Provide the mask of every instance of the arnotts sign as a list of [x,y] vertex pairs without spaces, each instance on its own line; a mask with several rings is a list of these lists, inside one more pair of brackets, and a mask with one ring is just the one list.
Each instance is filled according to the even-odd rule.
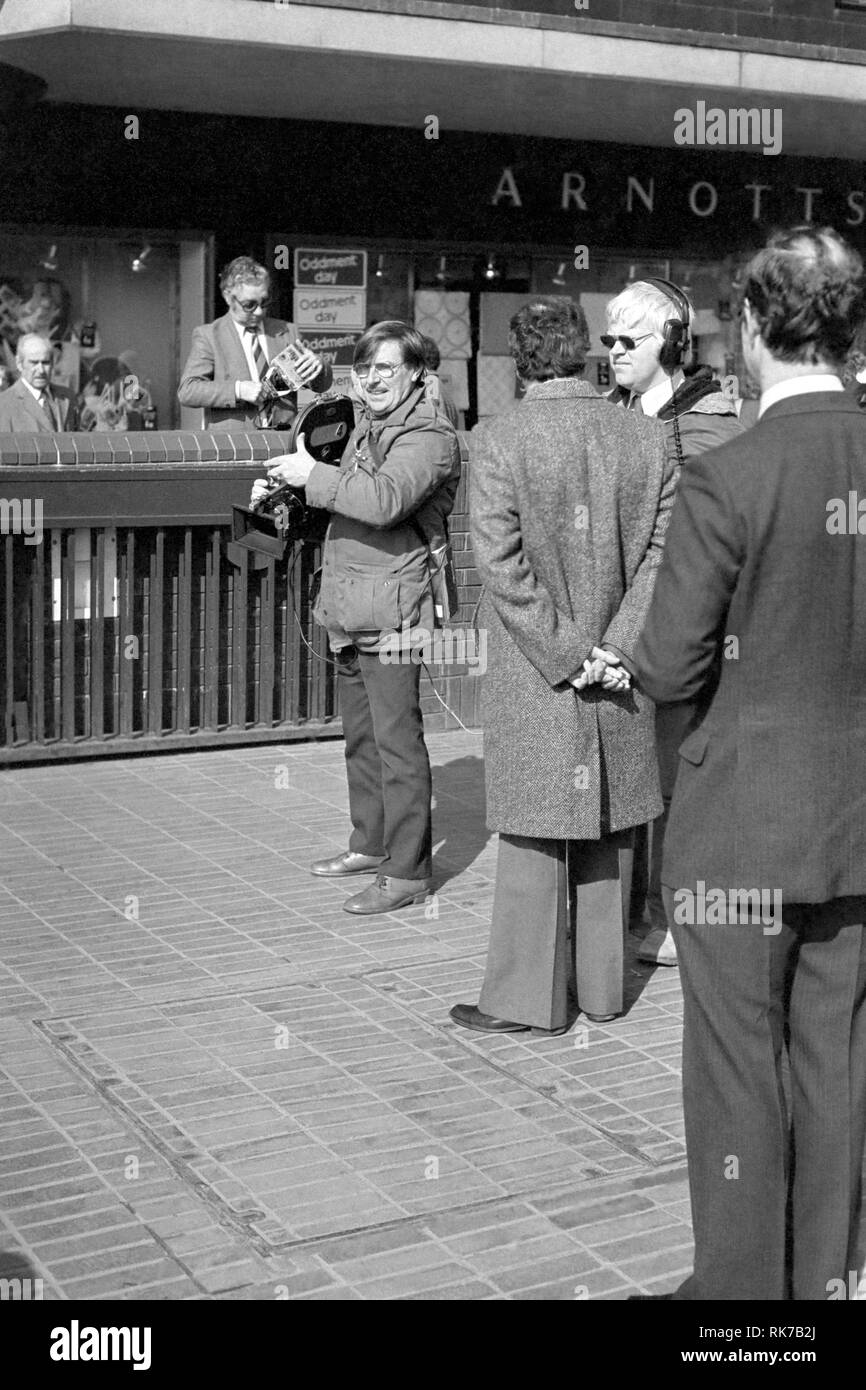
[[[744,183],[737,188],[725,187],[726,196],[736,193],[739,206],[725,210],[758,222],[781,215],[776,196],[783,195],[787,203],[794,196],[798,202],[798,215],[805,221],[839,216],[837,209],[825,206],[832,193],[819,186],[806,186],[754,181]],[[663,212],[670,215],[674,190],[669,178],[660,179],[658,186],[655,175],[639,175],[628,173],[620,187],[617,204],[628,214]],[[560,211],[595,214],[599,198],[611,199],[610,178],[586,176],[579,171],[567,170],[561,174],[556,192]],[[700,219],[712,217],[719,206],[719,188],[711,179],[699,178],[678,190],[683,205],[676,210],[685,210]],[[502,170],[489,202],[494,207],[522,209],[524,205],[520,184],[513,167],[507,164]],[[848,189],[844,196],[847,215],[841,220],[850,227],[860,226],[866,217],[866,188]],[[838,204],[841,195],[832,189],[833,204]]]

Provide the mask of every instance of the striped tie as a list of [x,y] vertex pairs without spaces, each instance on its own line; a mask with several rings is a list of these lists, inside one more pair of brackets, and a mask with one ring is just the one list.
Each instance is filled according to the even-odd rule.
[[46,391],[42,393],[39,402],[45,414],[51,423],[51,428],[53,432],[60,432],[60,427],[59,414],[55,406],[53,399],[49,393]]
[[258,379],[261,381],[267,371],[268,363],[262,348],[258,334],[259,329],[246,327],[245,331],[251,336],[252,344],[252,354]]

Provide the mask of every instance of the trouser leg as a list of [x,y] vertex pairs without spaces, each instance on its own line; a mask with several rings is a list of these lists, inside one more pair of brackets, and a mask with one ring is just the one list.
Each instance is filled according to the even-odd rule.
[[380,769],[384,848],[388,857],[379,872],[409,880],[429,879],[432,871],[432,781],[429,759],[425,743],[419,693],[420,665],[382,662],[378,653],[361,652],[359,656],[361,674],[365,685]]
[[479,1006],[483,1013],[548,1030],[565,1026],[568,1018],[568,890],[564,841],[539,839],[500,834],[493,908],[488,955]]
[[356,649],[352,646],[343,648],[337,655],[339,706],[343,725],[350,814],[353,828],[349,841],[349,850],[373,856],[385,854],[385,819],[380,756],[377,748],[369,699]]
[[788,1121],[782,1085],[781,1059],[783,1043],[785,962],[794,935],[785,926],[775,938],[765,935],[760,924],[718,925],[680,923],[672,891],[665,887],[665,902],[677,944],[684,1001],[683,1054],[683,1098],[695,1251],[694,1272],[674,1296],[694,1300],[777,1300],[786,1297],[785,1258]]
[[790,1202],[791,1288],[795,1300],[826,1300],[838,1280],[847,1290],[858,1224],[866,1103],[866,936],[862,923],[843,924],[837,903],[784,910],[785,922],[794,926],[796,939],[788,1011],[791,1083],[793,1168]]
[[621,1013],[623,1009],[624,953],[630,906],[634,832],[630,830],[604,836],[599,841],[569,841],[569,868],[574,904],[574,955],[578,1002],[583,1011],[598,1014]]

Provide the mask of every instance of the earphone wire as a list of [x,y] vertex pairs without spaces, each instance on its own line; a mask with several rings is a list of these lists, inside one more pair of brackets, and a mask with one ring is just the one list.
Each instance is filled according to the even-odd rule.
[[[303,549],[302,543],[295,546],[295,556],[286,571],[288,595],[293,615],[302,643],[315,658],[337,669],[338,663],[331,657],[326,656],[316,650],[308,640],[301,624],[296,605],[293,581],[293,574]],[[455,711],[451,709],[438,690],[433,676],[424,660],[417,663],[423,668],[438,701],[464,732],[470,732]],[[471,626],[475,627],[475,620],[481,600],[479,596]],[[428,585],[432,591],[432,579],[428,576]]]

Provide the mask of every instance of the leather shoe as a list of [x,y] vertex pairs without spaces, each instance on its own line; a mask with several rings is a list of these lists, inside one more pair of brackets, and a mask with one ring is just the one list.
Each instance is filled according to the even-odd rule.
[[628,1296],[627,1301],[672,1301],[674,1297],[673,1293],[664,1293],[662,1294],[636,1294]]
[[372,856],[351,851],[347,851],[334,858],[317,861],[310,866],[310,871],[314,874],[322,876],[336,877],[359,873],[374,872],[384,860],[385,856]]
[[638,950],[637,957],[639,961],[660,966],[676,967],[678,963],[676,947],[671,930],[660,927],[656,927],[647,934]]
[[361,892],[347,899],[343,904],[343,910],[353,914],[366,915],[389,912],[412,903],[423,902],[432,889],[428,880],[410,880],[380,875],[373,884]]
[[584,1011],[584,1016],[589,1020],[595,1023],[606,1023],[614,1020],[621,1015],[613,1013],[603,1015],[595,1014]]
[[464,1004],[457,1004],[449,1012],[449,1016],[460,1026],[479,1031],[501,1033],[530,1031],[531,1026],[500,1019],[482,1012],[476,1005]]

